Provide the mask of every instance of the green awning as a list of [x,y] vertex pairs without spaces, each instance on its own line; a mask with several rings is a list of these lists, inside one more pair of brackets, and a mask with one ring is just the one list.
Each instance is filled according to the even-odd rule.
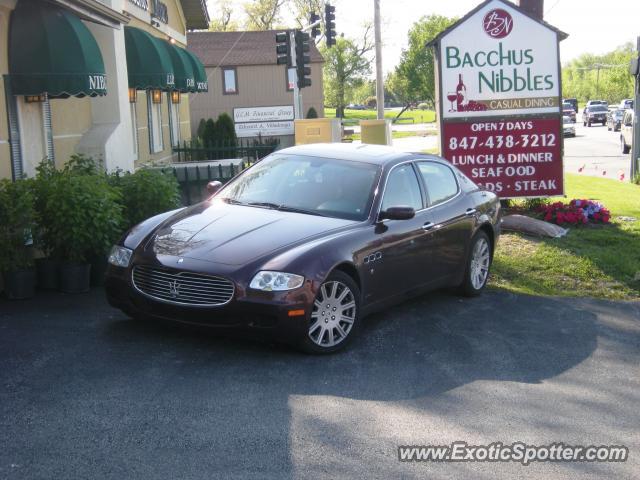
[[95,96],[106,95],[106,76],[102,56],[96,40],[88,29],[76,15],[51,3],[37,0],[19,0],[11,14],[9,32],[9,70],[12,92],[16,95],[38,95],[46,93],[52,98],[74,96]]
[[192,64],[190,57],[186,54],[185,50],[174,45],[166,41],[161,41],[164,45],[172,62],[175,84],[175,89],[181,92],[192,92],[196,91],[196,86]]
[[184,50],[189,57],[192,63],[193,70],[196,84],[195,92],[208,92],[208,81],[204,66],[195,54],[194,54],[188,50]]
[[137,28],[124,26],[128,81],[129,87],[141,90],[152,89],[174,89],[175,85],[173,64],[167,50],[163,44],[164,40],[157,39],[147,32]]

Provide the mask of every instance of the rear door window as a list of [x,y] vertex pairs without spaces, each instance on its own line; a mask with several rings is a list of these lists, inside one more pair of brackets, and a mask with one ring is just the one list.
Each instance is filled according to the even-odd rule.
[[426,161],[417,163],[421,175],[423,179],[427,190],[427,194],[429,201],[429,206],[433,206],[444,202],[456,196],[458,192],[458,184],[451,168],[439,163]]

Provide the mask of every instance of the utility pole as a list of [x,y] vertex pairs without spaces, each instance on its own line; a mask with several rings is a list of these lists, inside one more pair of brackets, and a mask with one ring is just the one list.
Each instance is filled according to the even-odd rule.
[[382,68],[382,52],[381,29],[380,6],[380,0],[374,0],[374,16],[375,38],[376,62],[376,87],[377,119],[384,119],[384,84]]
[[544,8],[544,0],[519,0],[519,4],[520,8],[533,17],[539,20],[543,20]]
[[640,37],[637,37],[637,53],[639,58],[636,62],[634,70],[635,76],[634,112],[631,156],[630,173],[630,181],[633,181],[638,172],[638,160],[640,157],[640,123],[638,120],[640,113],[640,73],[638,70],[638,63],[640,63]]

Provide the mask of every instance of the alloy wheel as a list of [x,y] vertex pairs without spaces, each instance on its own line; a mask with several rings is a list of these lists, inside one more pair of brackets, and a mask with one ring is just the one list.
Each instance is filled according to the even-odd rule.
[[347,285],[339,281],[326,281],[321,287],[313,307],[308,335],[311,340],[317,345],[324,348],[336,346],[345,340],[353,327],[356,316],[356,301],[353,293]]
[[474,289],[479,290],[484,286],[488,276],[490,263],[490,249],[487,240],[484,238],[479,238],[475,244],[472,253],[470,269],[471,283]]

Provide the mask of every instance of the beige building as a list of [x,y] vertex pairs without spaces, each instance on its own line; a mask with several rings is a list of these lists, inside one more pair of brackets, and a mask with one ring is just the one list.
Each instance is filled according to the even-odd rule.
[[75,153],[86,154],[102,161],[107,169],[131,170],[142,163],[171,161],[172,145],[191,136],[189,96],[207,88],[204,70],[198,59],[186,50],[187,30],[207,27],[209,21],[205,0],[0,0],[0,178],[16,178],[33,175],[39,162],[48,156],[61,166]]
[[[270,119],[274,129],[266,128],[267,136],[278,136],[278,130],[285,123],[282,122],[293,109],[293,71],[285,66],[276,64],[276,31],[266,31],[234,32],[190,32],[187,36],[188,49],[201,59],[204,65],[209,87],[208,92],[195,94],[190,96],[191,126],[194,136],[201,119],[216,118],[225,111],[234,119],[238,131],[238,122],[243,115],[262,115],[266,119]],[[302,112],[305,118],[310,107],[315,109],[319,117],[324,116],[322,74],[323,58],[314,44],[310,42],[311,79],[312,86],[302,89]],[[293,143],[293,131],[281,138],[283,145]],[[259,128],[239,130],[247,132],[246,136],[257,135]],[[278,109],[259,108],[261,107],[289,107]]]

